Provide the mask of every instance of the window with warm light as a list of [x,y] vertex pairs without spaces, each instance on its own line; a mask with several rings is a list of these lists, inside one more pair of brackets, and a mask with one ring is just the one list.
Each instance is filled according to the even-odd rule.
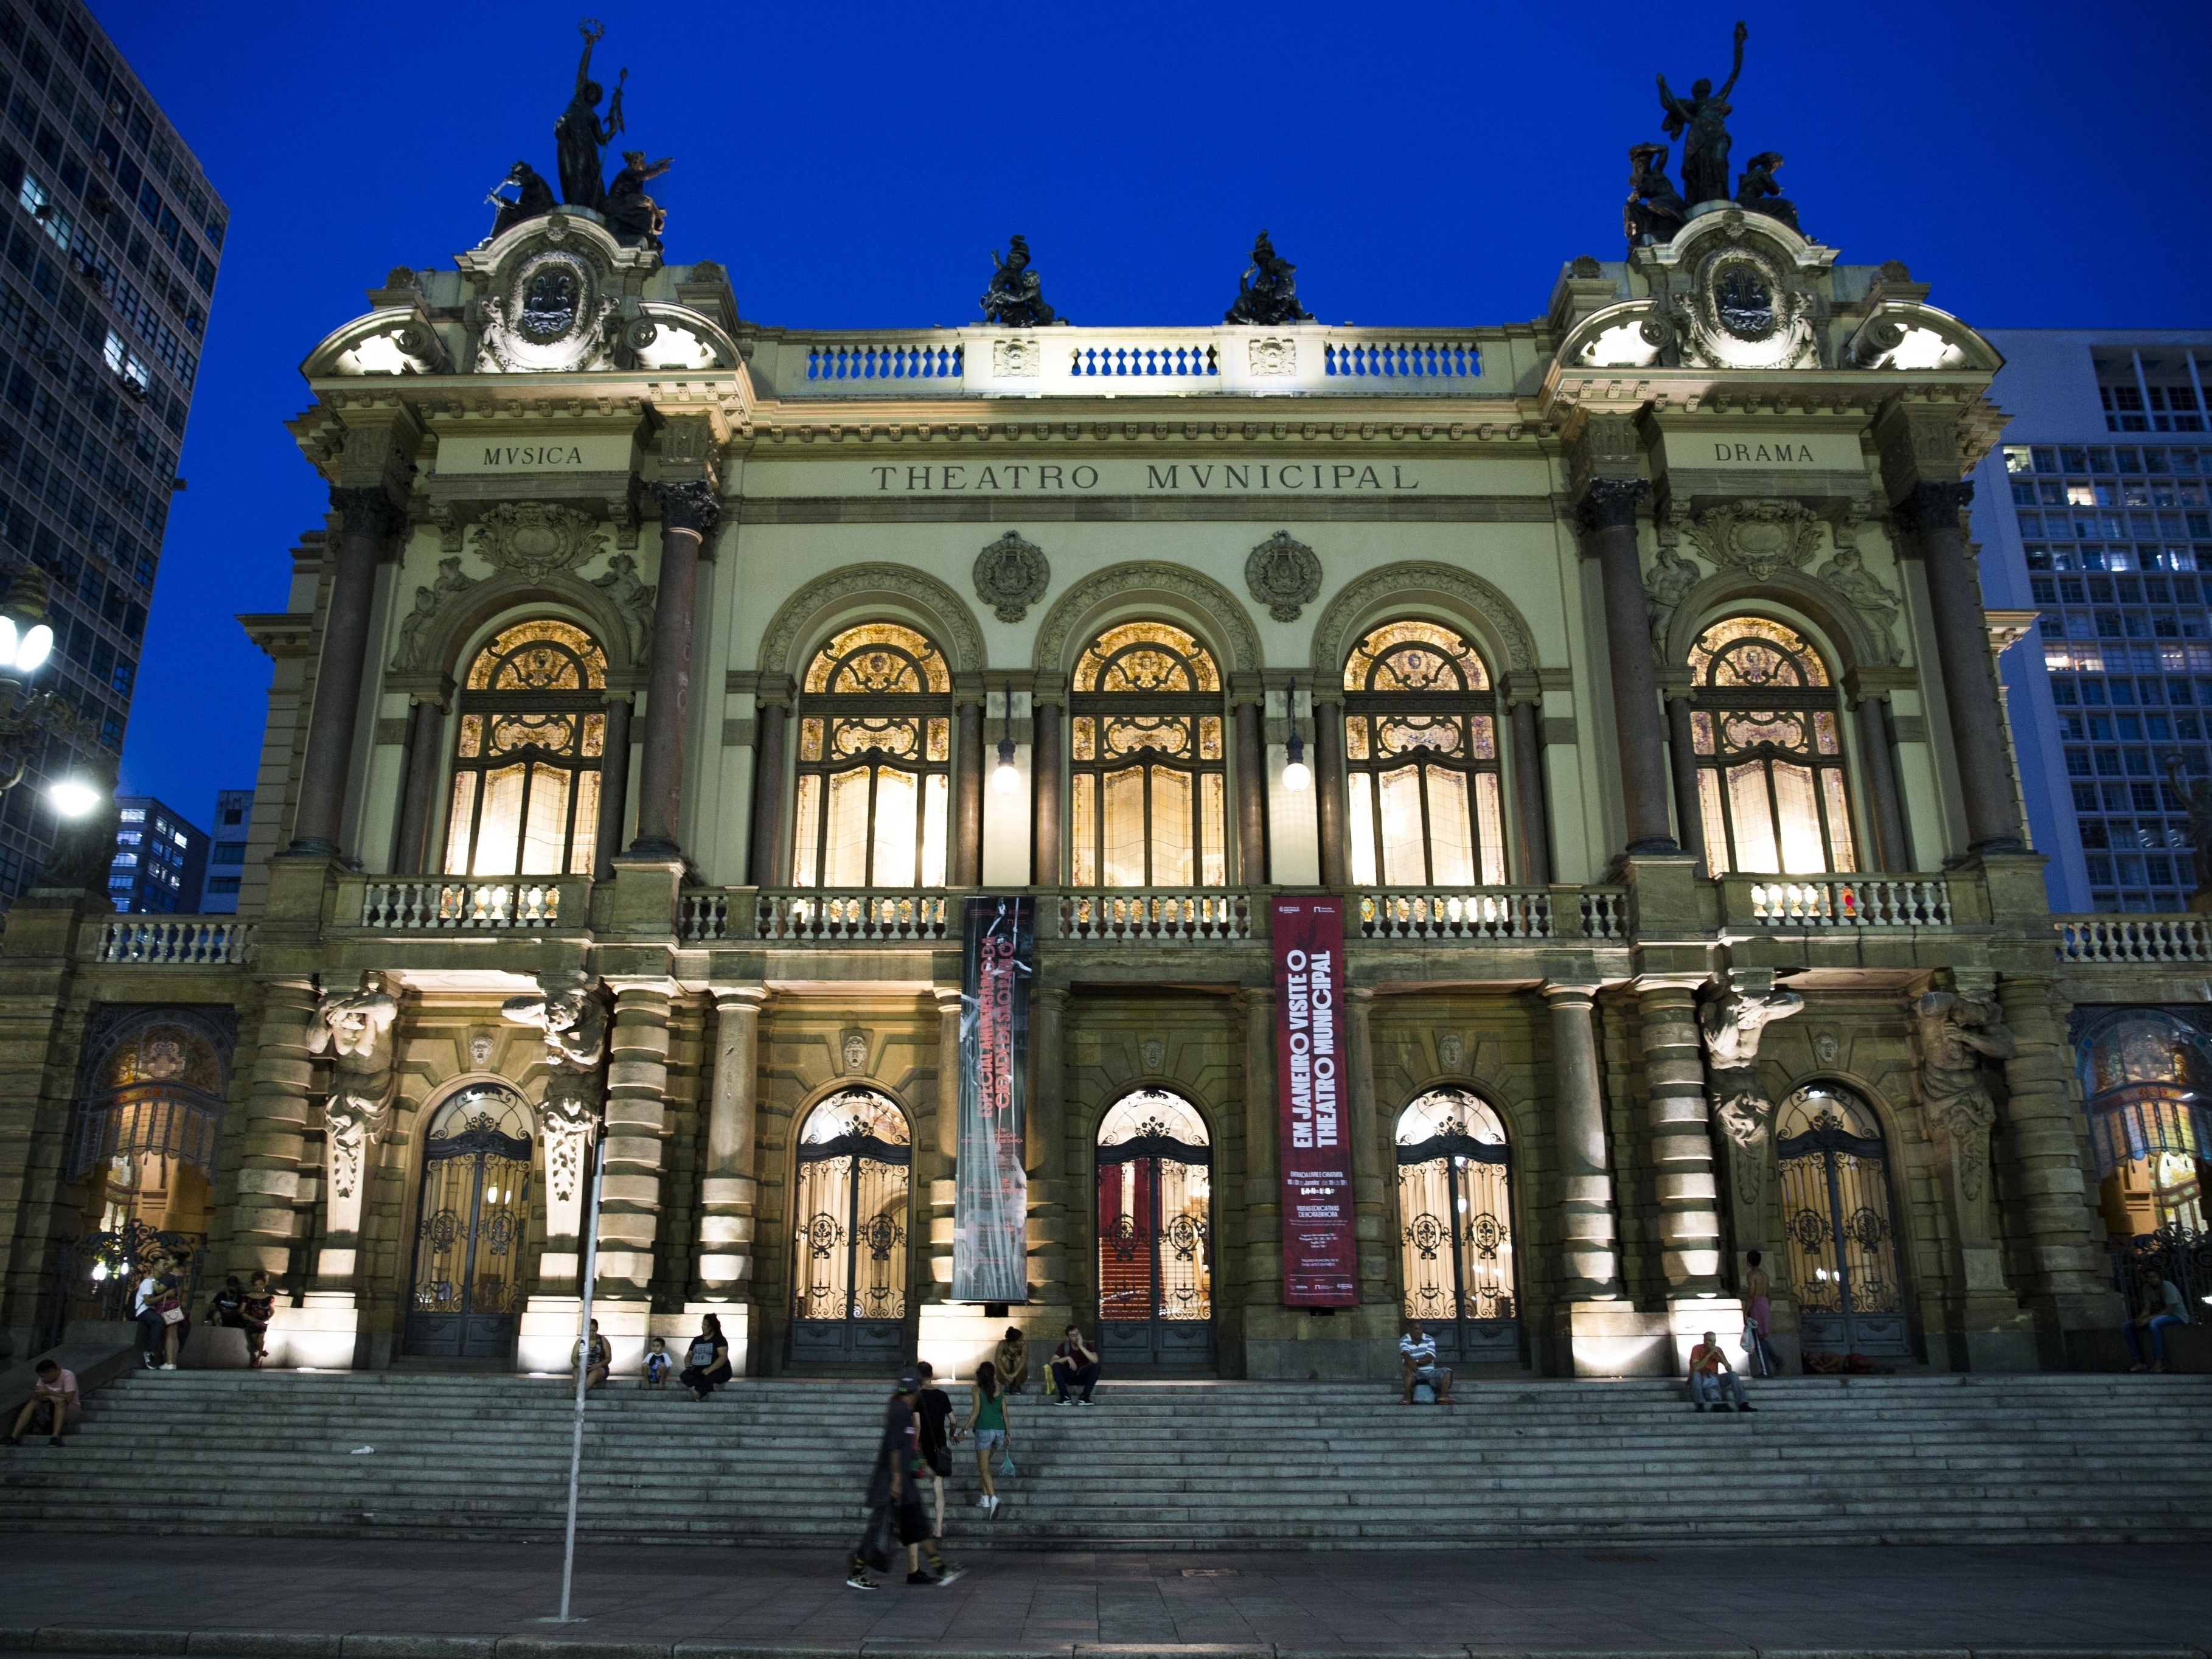
[[1726,872],[1807,874],[1852,872],[1857,868],[1840,727],[1840,701],[1825,662],[1803,637],[1781,623],[1744,616],[1717,623],[1700,635],[1688,658],[1696,688],[1692,724],[1707,865],[1715,876]]
[[605,657],[599,645],[580,628],[557,619],[540,619],[508,627],[495,636],[471,664],[458,700],[459,731],[445,855],[447,873],[482,877],[591,873],[601,804],[599,793],[605,726]]
[[1495,695],[1486,665],[1469,641],[1454,629],[1431,622],[1408,619],[1376,628],[1360,641],[1345,666],[1346,746],[1353,881],[1361,886],[1500,886],[1507,880]]
[[945,881],[951,766],[951,674],[941,653],[924,635],[902,625],[880,623],[845,629],[814,656],[803,678],[798,705],[799,750],[793,884],[802,887],[884,888],[942,887]]
[[1077,665],[1072,693],[1071,878],[1075,886],[1218,886],[1226,884],[1226,784],[1222,680],[1213,656],[1192,634],[1170,624],[1135,621],[1107,629],[1089,646]]

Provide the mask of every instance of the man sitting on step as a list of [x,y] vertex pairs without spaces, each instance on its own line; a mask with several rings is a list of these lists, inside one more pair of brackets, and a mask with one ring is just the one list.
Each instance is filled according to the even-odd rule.
[[1689,1358],[1688,1382],[1691,1397],[1696,1411],[1703,1413],[1710,1404],[1716,1412],[1725,1413],[1730,1408],[1723,1398],[1724,1382],[1738,1411],[1750,1413],[1757,1409],[1749,1404],[1742,1377],[1733,1370],[1713,1331],[1705,1332],[1701,1343],[1693,1346]]
[[18,1446],[25,1431],[34,1428],[42,1413],[50,1431],[49,1445],[61,1446],[64,1430],[75,1423],[80,1409],[78,1386],[74,1375],[50,1358],[40,1360],[34,1368],[35,1380],[33,1392],[16,1416],[4,1444]]
[[1416,1386],[1425,1386],[1434,1404],[1449,1405],[1453,1371],[1439,1366],[1436,1341],[1418,1323],[1409,1334],[1401,1336],[1399,1345],[1401,1355],[1402,1405],[1413,1405]]

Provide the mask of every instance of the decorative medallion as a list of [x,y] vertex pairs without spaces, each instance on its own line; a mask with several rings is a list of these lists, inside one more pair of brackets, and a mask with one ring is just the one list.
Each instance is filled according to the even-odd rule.
[[1820,352],[1813,325],[1816,299],[1808,283],[1793,278],[1794,261],[1771,239],[1741,228],[1716,240],[1699,262],[1685,292],[1677,291],[1674,323],[1680,331],[1683,362],[1694,367],[1780,368],[1819,367]]
[[994,607],[994,613],[1001,623],[1016,623],[1024,619],[1028,606],[1042,599],[1050,582],[1050,567],[1042,550],[1011,530],[979,553],[972,574],[976,597]]
[[1780,568],[1802,568],[1819,546],[1820,520],[1813,512],[1794,501],[1756,498],[1730,502],[1698,512],[1686,525],[1692,537],[1717,566],[1744,571],[1756,580],[1765,580]]
[[1778,323],[1774,296],[1760,268],[1748,261],[1730,262],[1720,268],[1714,286],[1716,312],[1723,328],[1739,338],[1754,342],[1772,334]]
[[605,537],[593,516],[560,503],[521,502],[497,504],[485,510],[477,530],[476,553],[495,568],[535,581],[552,574],[574,569],[603,551]]
[[847,1030],[842,1035],[841,1053],[845,1073],[849,1076],[860,1076],[867,1073],[869,1056],[869,1040],[866,1031],[855,1029]]
[[491,1033],[479,1030],[472,1033],[468,1039],[468,1052],[472,1066],[479,1071],[489,1069],[492,1062],[495,1051],[495,1038]]
[[557,215],[548,220],[544,240],[510,264],[485,300],[480,368],[494,372],[573,371],[611,365],[606,325],[620,301],[611,295],[594,249],[580,239],[570,241],[565,220]]
[[993,343],[993,369],[994,375],[1002,378],[1036,378],[1042,373],[1042,343],[1033,337],[1015,337],[995,339]]
[[1291,337],[1264,337],[1251,340],[1249,344],[1249,374],[1255,378],[1293,376],[1297,372],[1297,341]]
[[1317,597],[1322,576],[1321,562],[1310,548],[1291,538],[1286,532],[1279,531],[1249,552],[1244,572],[1249,591],[1255,599],[1268,605],[1271,617],[1282,623],[1297,621],[1304,605]]

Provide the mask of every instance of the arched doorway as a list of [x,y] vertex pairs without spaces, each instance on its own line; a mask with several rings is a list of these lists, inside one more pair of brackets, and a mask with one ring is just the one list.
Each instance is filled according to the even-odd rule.
[[1099,1125],[1097,1155],[1100,1346],[1102,1359],[1139,1364],[1208,1364],[1213,1360],[1210,1139],[1203,1118],[1189,1102],[1164,1091],[1143,1090],[1127,1096],[1107,1111]]
[[793,1292],[791,1358],[799,1361],[877,1363],[905,1356],[912,1147],[907,1120],[895,1102],[872,1089],[848,1088],[821,1101],[808,1113],[799,1134],[793,1246]]
[[513,1354],[525,1295],[526,1244],[535,1121],[529,1103],[512,1088],[483,1083],[461,1090],[436,1110],[427,1135],[410,1301],[402,1346],[407,1354],[438,1358],[502,1358]]
[[1488,1104],[1466,1091],[1449,1087],[1431,1090],[1411,1103],[1400,1115],[1396,1135],[1405,1316],[1423,1324],[1446,1360],[1519,1362],[1522,1342],[1515,1273],[1510,1156],[1502,1121]]
[[1816,1084],[1800,1090],[1783,1103],[1777,1117],[1777,1138],[1790,1287],[1798,1306],[1804,1351],[1899,1356],[1911,1352],[1899,1268],[1886,1147],[1878,1121],[1867,1104],[1837,1086]]

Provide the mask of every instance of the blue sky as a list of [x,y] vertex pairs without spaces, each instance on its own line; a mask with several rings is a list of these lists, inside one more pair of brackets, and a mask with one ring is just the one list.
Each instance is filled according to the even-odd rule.
[[[654,192],[670,210],[669,258],[724,262],[748,318],[810,327],[967,322],[1009,231],[1027,234],[1049,300],[1076,323],[1201,324],[1219,319],[1259,227],[1298,265],[1301,295],[1329,323],[1501,323],[1540,316],[1560,263],[1583,252],[1617,258],[1628,147],[1662,137],[1653,77],[1725,76],[1735,17],[1752,28],[1731,125],[1737,157],[1775,149],[1807,230],[1858,264],[1904,259],[1939,304],[1983,326],[2189,326],[2211,323],[2212,219],[2197,202],[2212,151],[2212,7],[1923,6],[1905,18],[1814,7],[1167,5],[649,7],[599,0],[607,33],[594,67],[629,68],[629,142],[677,161]],[[173,0],[118,0],[96,11],[228,201],[232,219],[124,758],[124,788],[159,796],[204,824],[216,789],[252,782],[270,670],[232,616],[283,607],[292,541],[322,521],[323,490],[281,424],[308,401],[296,365],[397,264],[443,264],[489,229],[485,193],[519,155],[554,177],[551,123],[568,97],[579,43],[571,20],[515,4],[178,6]]]

